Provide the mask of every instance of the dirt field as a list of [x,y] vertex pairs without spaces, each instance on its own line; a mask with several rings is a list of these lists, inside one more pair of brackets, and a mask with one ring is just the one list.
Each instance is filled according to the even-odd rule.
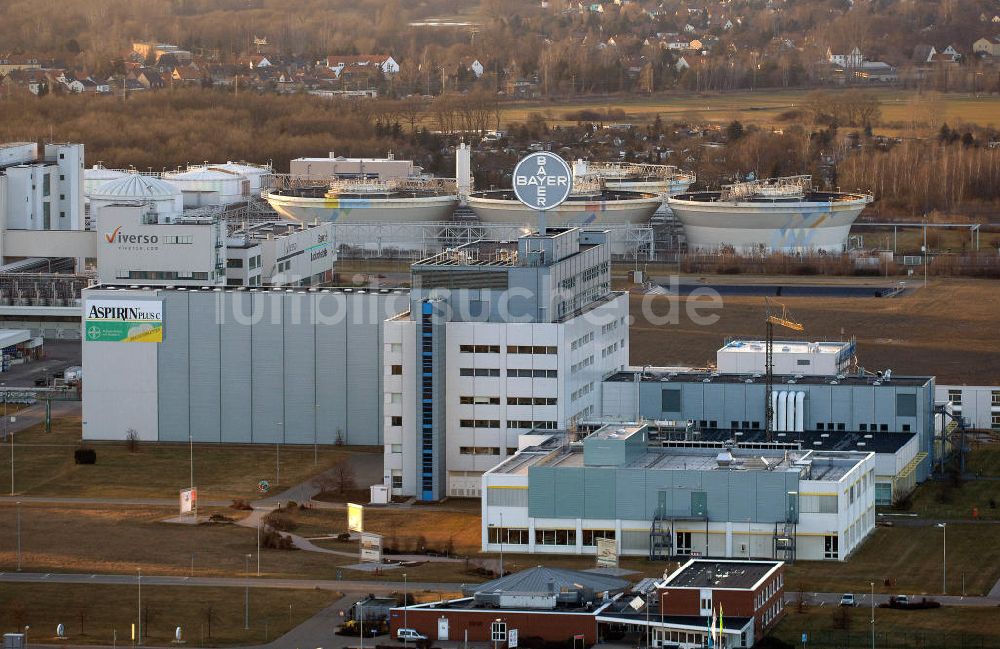
[[[932,279],[927,289],[919,288],[909,295],[890,299],[868,298],[828,298],[798,297],[781,299],[797,319],[805,325],[804,337],[813,340],[837,340],[857,336],[859,364],[871,370],[890,368],[898,374],[936,375],[938,383],[995,384],[1000,378],[1000,346],[996,342],[997,319],[1000,314],[1000,281]],[[722,308],[703,308],[701,314],[718,317],[714,324],[698,324],[687,314],[688,303],[709,301],[632,294],[631,364],[704,366],[715,361],[715,353],[729,335],[764,338],[763,297],[728,296],[722,299]],[[644,313],[644,305],[656,315],[678,314],[665,324],[654,324]],[[753,278],[768,285],[782,282],[782,278]],[[727,278],[704,276],[705,283],[726,282]],[[778,336],[796,333],[776,331]]]
[[[321,608],[337,600],[340,594],[320,591],[271,589],[249,592],[250,630],[244,630],[244,589],[238,588],[142,586],[142,598],[144,621],[143,642],[152,645],[167,645],[173,640],[175,627],[181,626],[186,644],[197,647],[256,644],[272,640],[309,618]],[[131,625],[137,622],[137,586],[61,584],[5,584],[0,587],[0,624],[5,631],[31,626],[28,639],[31,643],[46,642],[63,645],[68,641],[56,639],[54,632],[58,624],[64,624],[66,638],[73,643],[110,645],[116,641],[124,647],[130,644]]]
[[[524,122],[531,113],[540,113],[551,118],[553,124],[574,122],[564,120],[566,113],[583,110],[623,109],[627,115],[610,120],[615,122],[644,123],[653,121],[658,113],[664,120],[685,119],[689,116],[721,124],[736,119],[748,124],[780,128],[789,124],[778,118],[782,113],[802,108],[809,91],[768,91],[719,94],[692,94],[626,98],[616,96],[605,98],[584,98],[574,101],[515,103],[504,109],[503,123]],[[984,126],[1000,124],[1000,98],[990,96],[977,98],[967,94],[944,94],[940,99],[943,110],[941,120],[953,124],[970,122]],[[912,107],[910,102],[915,93],[890,90],[873,90],[881,102],[882,124],[907,122],[911,119]],[[889,132],[893,129],[880,128],[878,132]]]

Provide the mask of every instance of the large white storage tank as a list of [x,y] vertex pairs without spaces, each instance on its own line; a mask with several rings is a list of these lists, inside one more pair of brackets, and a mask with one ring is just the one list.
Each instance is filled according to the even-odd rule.
[[113,169],[109,169],[99,164],[84,170],[84,190],[85,198],[89,199],[90,195],[101,186],[113,180],[121,179],[129,174],[125,171]]
[[247,163],[227,161],[225,164],[212,164],[208,168],[214,170],[218,170],[242,175],[247,181],[248,192],[258,197],[263,189],[269,188],[269,181],[273,173],[273,169],[269,166],[251,164]]
[[182,191],[184,207],[189,208],[218,205],[226,205],[244,200],[244,184],[246,180],[243,175],[218,169],[202,168],[192,168],[186,171],[163,174],[163,179]]
[[105,183],[92,192],[90,196],[91,214],[95,216],[103,206],[124,202],[140,201],[151,204],[153,211],[161,222],[168,221],[183,212],[184,206],[181,191],[176,187],[160,179],[135,173],[128,173],[124,177]]

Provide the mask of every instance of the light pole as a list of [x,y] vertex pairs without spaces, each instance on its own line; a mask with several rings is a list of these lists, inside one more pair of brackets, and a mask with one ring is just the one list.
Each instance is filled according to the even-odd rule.
[[359,643],[359,649],[363,649],[363,640],[364,636],[363,621],[363,609],[364,597],[357,604],[358,609],[359,621],[359,636],[360,640]]
[[871,618],[870,622],[871,628],[871,649],[875,649],[875,612],[874,589],[874,581],[870,582],[871,592]]
[[21,501],[16,502],[17,508],[17,522],[16,526],[17,530],[17,572],[21,571],[21,516],[20,518],[21,510]]
[[501,512],[499,513],[500,523],[500,528],[499,532],[498,537],[500,544],[500,557],[499,572],[501,579],[504,575],[503,546],[503,538],[505,531],[503,520],[503,513]]
[[942,522],[937,525],[943,530],[943,543],[942,566],[943,575],[942,588],[943,594],[947,594],[947,578],[946,563],[946,535],[947,523]]
[[[408,598],[407,579],[407,575],[404,571],[403,575],[404,583],[404,628],[408,628]],[[404,633],[404,648],[407,644],[407,638]]]
[[280,483],[280,443],[283,436],[283,421],[278,421],[277,423],[279,430],[278,440],[276,442],[276,472],[275,487]]
[[138,625],[137,644],[142,645],[142,615],[141,592],[141,568],[138,568],[138,577],[137,581],[138,585]]
[[318,465],[318,418],[320,405],[318,402],[315,406],[316,410],[314,414],[314,467]]
[[245,587],[245,624],[244,629],[249,631],[249,560],[251,555],[249,553],[245,555],[245,580],[246,578]]
[[262,516],[259,516],[257,522],[257,552],[256,550],[257,558],[257,577],[260,577],[260,540],[262,520]]

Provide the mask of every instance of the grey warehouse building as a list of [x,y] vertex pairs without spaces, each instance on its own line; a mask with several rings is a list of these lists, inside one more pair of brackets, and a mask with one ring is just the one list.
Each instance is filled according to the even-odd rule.
[[[929,476],[934,455],[934,378],[927,376],[899,376],[883,377],[854,374],[829,376],[775,375],[773,390],[775,394],[801,394],[799,425],[772,426],[776,442],[794,441],[797,432],[810,431],[836,438],[849,433],[871,434],[908,433],[916,435],[919,441],[916,481],[921,482]],[[737,441],[742,433],[754,434],[765,430],[765,380],[758,374],[722,374],[710,372],[674,372],[648,369],[616,372],[602,382],[602,408],[599,422],[632,421],[670,422],[674,426],[713,431],[729,431]]]
[[408,290],[306,289],[246,289],[100,286],[84,291],[83,360],[86,375],[101,379],[87,382],[83,395],[83,439],[122,440],[132,431],[142,440],[199,442],[380,445],[383,441],[382,322],[409,307]]

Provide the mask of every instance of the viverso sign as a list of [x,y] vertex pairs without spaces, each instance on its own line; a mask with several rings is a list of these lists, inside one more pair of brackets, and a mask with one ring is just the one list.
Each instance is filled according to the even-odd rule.
[[567,162],[560,157],[550,152],[541,152],[524,157],[515,167],[513,175],[513,187],[517,199],[529,208],[542,211],[555,208],[567,199],[572,188],[572,172]]

